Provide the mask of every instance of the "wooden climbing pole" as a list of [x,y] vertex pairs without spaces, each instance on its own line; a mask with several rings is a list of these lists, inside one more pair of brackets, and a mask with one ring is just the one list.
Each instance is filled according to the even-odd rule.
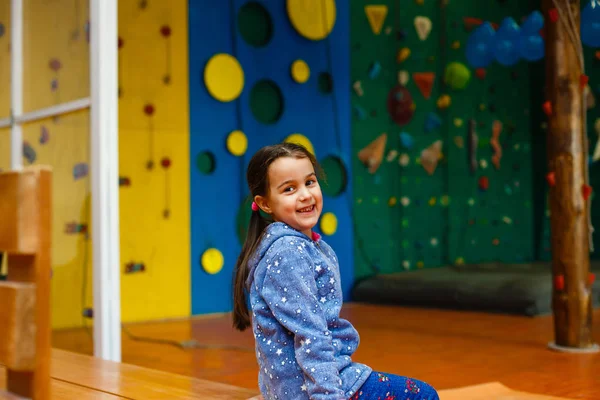
[[554,287],[552,299],[554,320],[555,341],[549,345],[553,348],[566,351],[592,351],[596,349],[592,337],[592,311],[591,292],[592,278],[590,274],[590,238],[589,205],[591,189],[588,185],[587,168],[586,103],[584,89],[587,83],[580,35],[580,0],[542,0],[542,8],[545,16],[546,70],[546,81],[544,111],[548,117],[547,141],[549,194],[550,198],[552,262]]

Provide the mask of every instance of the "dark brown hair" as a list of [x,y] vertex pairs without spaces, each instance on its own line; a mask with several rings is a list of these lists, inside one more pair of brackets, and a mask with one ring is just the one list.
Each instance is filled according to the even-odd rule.
[[[252,213],[246,238],[236,264],[233,282],[233,298],[234,302],[233,315],[233,326],[238,330],[243,331],[250,326],[250,314],[246,302],[246,283],[249,273],[248,264],[256,251],[261,240],[264,231],[270,221],[262,216],[258,210]],[[267,196],[269,187],[268,171],[271,164],[280,157],[308,158],[315,169],[315,173],[321,177],[323,173],[314,155],[301,145],[290,143],[280,143],[264,147],[255,153],[248,165],[246,177],[252,200],[256,196]]]

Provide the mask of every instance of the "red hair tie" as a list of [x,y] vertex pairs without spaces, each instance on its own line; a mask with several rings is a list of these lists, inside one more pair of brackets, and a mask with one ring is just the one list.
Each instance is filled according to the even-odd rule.
[[258,205],[254,202],[253,201],[251,206],[252,210],[253,211],[255,212],[258,211],[259,209]]

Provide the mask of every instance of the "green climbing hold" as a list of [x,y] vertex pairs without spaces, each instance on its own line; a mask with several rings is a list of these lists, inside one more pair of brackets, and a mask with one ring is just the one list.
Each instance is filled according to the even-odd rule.
[[465,88],[470,80],[471,76],[471,72],[464,64],[457,62],[452,62],[446,66],[444,77],[444,82],[450,87],[455,90],[461,90]]

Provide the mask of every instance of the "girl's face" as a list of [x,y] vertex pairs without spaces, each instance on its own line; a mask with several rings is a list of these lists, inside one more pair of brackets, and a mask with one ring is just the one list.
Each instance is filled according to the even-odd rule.
[[282,222],[311,237],[311,230],[317,223],[322,210],[322,193],[312,164],[308,158],[281,157],[272,162],[268,170],[268,179],[269,185],[266,197],[256,196],[255,201],[261,209],[272,216],[275,221]]

